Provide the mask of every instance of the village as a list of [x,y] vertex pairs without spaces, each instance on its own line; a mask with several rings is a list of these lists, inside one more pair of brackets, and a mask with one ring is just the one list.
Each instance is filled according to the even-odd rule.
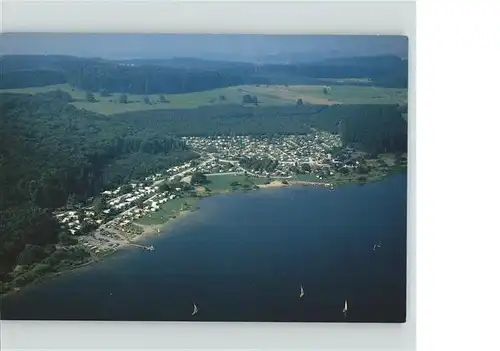
[[[360,163],[353,159],[354,150],[347,148],[342,149],[342,143],[339,135],[322,132],[317,132],[307,135],[292,135],[268,137],[233,136],[201,137],[187,137],[183,138],[189,147],[200,155],[199,158],[171,168],[143,179],[120,187],[116,189],[103,191],[100,195],[101,203],[74,210],[64,210],[54,214],[60,223],[71,233],[86,250],[97,255],[116,250],[120,246],[130,244],[144,231],[144,227],[136,222],[142,218],[160,210],[161,205],[169,201],[187,196],[191,175],[196,172],[206,175],[243,174],[259,177],[288,179],[300,172],[311,175],[319,180],[343,169],[356,168]],[[331,154],[335,150],[340,150],[335,157]]]
[[196,171],[208,174],[215,173],[232,173],[242,172],[250,175],[257,176],[280,178],[290,178],[298,173],[314,174],[320,181],[324,176],[332,175],[341,168],[353,168],[357,167],[355,150],[348,148],[342,149],[342,142],[339,135],[318,131],[314,133],[303,135],[279,135],[271,137],[237,136],[193,137],[185,137],[184,139],[189,146],[201,154],[210,155],[214,159],[194,169]]

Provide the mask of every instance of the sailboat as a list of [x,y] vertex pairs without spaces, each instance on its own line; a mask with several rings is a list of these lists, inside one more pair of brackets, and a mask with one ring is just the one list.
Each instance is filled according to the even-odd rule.
[[348,308],[348,303],[346,299],[345,302],[343,310],[344,316],[345,317],[347,316]]
[[194,302],[193,304],[193,310],[192,315],[193,317],[196,313],[197,315],[198,309],[198,308],[196,304]]
[[377,250],[376,249],[381,247],[381,245],[380,240],[378,243],[373,246],[373,251]]
[[302,285],[300,285],[300,292],[301,290],[300,295],[299,297],[303,297],[304,295],[304,290]]

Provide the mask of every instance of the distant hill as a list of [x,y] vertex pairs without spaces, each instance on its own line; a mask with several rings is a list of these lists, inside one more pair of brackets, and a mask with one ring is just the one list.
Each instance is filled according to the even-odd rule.
[[161,93],[170,94],[194,92],[245,84],[324,84],[324,78],[344,79],[349,78],[367,78],[372,85],[402,88],[407,88],[408,61],[394,55],[364,56],[323,58],[313,57],[316,61],[281,64],[257,64],[245,62],[215,61],[197,58],[143,59],[112,61],[99,58],[82,58],[70,56],[54,55],[12,55],[0,57],[0,89],[5,89],[68,83],[79,89],[95,92],[109,92],[139,94],[156,94]]

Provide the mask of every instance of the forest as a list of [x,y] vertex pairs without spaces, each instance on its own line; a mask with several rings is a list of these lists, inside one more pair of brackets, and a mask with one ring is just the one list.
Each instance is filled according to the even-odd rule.
[[135,63],[126,63],[96,58],[83,58],[51,55],[43,56],[32,56],[15,55],[0,57],[0,70],[2,77],[0,81],[0,89],[7,89],[67,83],[78,89],[94,92],[142,94],[168,94],[204,91],[217,88],[247,84],[324,84],[324,79],[353,78],[369,78],[372,85],[389,87],[406,88],[408,84],[408,62],[395,56],[378,56],[324,60],[313,63],[287,64],[268,64],[260,65],[248,63],[224,62],[191,59],[161,60],[139,60]]
[[171,134],[179,136],[206,136],[229,135],[261,135],[284,134],[307,134],[311,130],[303,122],[303,118],[322,110],[326,106],[294,106],[264,107],[233,105],[224,105],[220,106],[206,106],[193,109],[182,109],[154,110],[130,112],[112,115],[111,118],[123,120],[136,128],[141,128],[146,126],[168,130]]
[[388,105],[377,104],[373,105],[334,105],[322,110],[317,114],[311,115],[311,117],[307,122],[309,126],[334,133],[339,133],[345,146],[354,146],[370,153],[399,152],[407,152],[407,122],[402,116],[401,106],[397,105]]
[[8,94],[0,95],[0,278],[14,266],[18,257],[28,245],[46,245],[58,242],[62,231],[52,215],[54,209],[92,197],[107,188],[114,187],[134,179],[139,179],[184,161],[199,157],[179,139],[168,135],[146,125],[139,129],[133,129],[124,122],[78,109],[66,102],[72,98],[67,94],[59,92],[32,96]]
[[136,128],[142,128],[146,126],[160,130],[164,127],[170,133],[177,136],[257,135],[294,134],[307,134],[314,128],[341,134],[346,145],[353,144],[371,153],[388,152],[407,152],[407,123],[402,117],[402,110],[399,105],[367,104],[360,105],[334,105],[330,106],[312,105],[285,106],[267,107],[233,105],[200,107],[195,109],[180,109],[139,111],[113,115],[112,118],[119,119],[128,123]]

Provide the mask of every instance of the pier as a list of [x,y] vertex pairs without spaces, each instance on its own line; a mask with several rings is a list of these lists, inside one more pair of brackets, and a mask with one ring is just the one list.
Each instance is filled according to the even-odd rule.
[[153,245],[148,246],[144,245],[142,245],[134,243],[130,243],[131,246],[135,246],[136,247],[141,248],[146,251],[154,251],[155,249]]

